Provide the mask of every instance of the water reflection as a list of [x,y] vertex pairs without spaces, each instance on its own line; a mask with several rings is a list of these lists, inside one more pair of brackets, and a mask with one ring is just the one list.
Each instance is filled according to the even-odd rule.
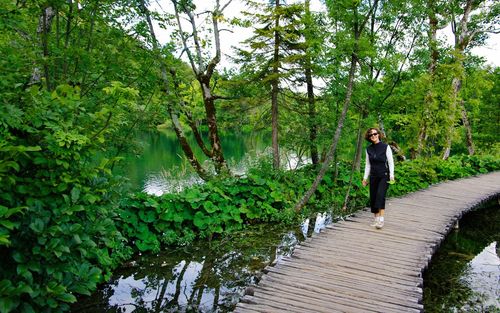
[[[318,233],[330,223],[332,218],[330,213],[318,213],[312,218],[305,220],[298,229],[290,230],[279,226],[257,225],[218,241],[203,242],[169,251],[165,251],[157,255],[139,256],[115,272],[115,276],[90,297],[82,297],[72,308],[72,313],[87,312],[118,312],[122,313],[143,312],[231,312],[248,286],[257,283],[265,266],[275,263],[284,257],[292,254],[294,247],[313,232]],[[314,226],[309,228],[309,223]]]
[[[315,233],[319,233],[328,225],[332,223],[334,219],[331,213],[332,212],[319,212],[314,216],[312,220],[309,218],[305,219],[301,225],[301,230],[303,234],[303,236],[307,237],[311,235],[312,235],[313,231]],[[310,228],[310,224],[314,224],[314,227]],[[341,217],[337,217],[338,220]]]
[[430,265],[424,274],[424,307],[426,313],[461,312],[500,312],[500,262],[498,246],[500,239],[500,207],[496,199],[479,209],[465,215],[460,221],[460,227],[449,234],[434,256]]
[[[143,148],[140,156],[134,155],[128,156],[122,164],[122,168],[118,169],[118,173],[128,178],[133,189],[137,189],[158,196],[164,193],[177,192],[193,184],[202,183],[201,179],[194,173],[186,159],[176,137],[175,133],[165,130],[157,132],[145,133],[139,135]],[[222,142],[225,157],[232,172],[237,175],[244,175],[248,168],[255,167],[259,159],[271,156],[272,152],[270,148],[270,137],[264,133],[256,133],[241,135],[227,135],[223,137]],[[311,163],[310,157],[294,152],[281,149],[281,158],[283,165],[286,169],[295,169]],[[194,138],[188,138],[194,148],[194,153],[206,169],[213,170],[205,155],[196,146]]]
[[162,171],[157,173],[149,173],[144,179],[142,191],[152,195],[160,196],[165,193],[170,193],[182,191],[184,189],[195,184],[203,183],[203,181],[198,175],[192,174],[187,174],[181,178],[172,176],[170,172]]
[[[462,277],[461,277],[465,284],[469,285],[477,299],[472,299],[472,303],[480,303],[484,306],[489,307],[495,307],[500,309],[500,258],[497,252],[497,242],[493,242],[489,245],[468,264],[468,269]],[[469,306],[465,306],[464,309],[472,311],[473,307]]]
[[[128,155],[116,172],[128,178],[133,189],[138,189],[151,194],[160,195],[166,192],[174,192],[201,181],[192,170],[190,165],[186,159],[174,132],[167,130],[161,130],[156,132],[140,133],[138,139],[142,145],[141,155]],[[270,137],[263,133],[240,135],[225,135],[221,141],[226,159],[233,172],[237,174],[244,173],[250,164],[262,154],[265,153],[270,144]],[[209,169],[207,158],[197,146],[193,136],[188,136],[188,140],[192,145],[194,154]]]
[[82,297],[72,308],[72,313],[83,312],[230,312],[244,293],[245,288],[257,282],[264,267],[292,253],[294,246],[304,238],[300,229],[289,231],[276,227],[272,228],[268,226],[254,226],[246,231],[220,241],[207,242],[170,251],[166,251],[157,255],[140,257],[117,271],[113,279],[90,297]]

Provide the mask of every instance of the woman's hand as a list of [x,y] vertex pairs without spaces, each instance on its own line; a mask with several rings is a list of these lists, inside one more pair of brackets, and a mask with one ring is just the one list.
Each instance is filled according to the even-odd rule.
[[365,188],[368,184],[368,181],[366,180],[362,180],[362,184]]

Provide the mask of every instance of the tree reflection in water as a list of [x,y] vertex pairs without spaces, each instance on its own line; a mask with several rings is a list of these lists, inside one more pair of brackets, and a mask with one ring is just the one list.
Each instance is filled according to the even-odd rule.
[[499,303],[500,285],[498,284],[500,276],[500,260],[495,248],[500,240],[500,206],[495,199],[484,204],[477,209],[465,215],[460,221],[460,227],[449,234],[433,257],[429,267],[424,274],[424,289],[423,300],[425,312],[429,313],[492,312],[500,312],[498,305]]
[[310,221],[313,227],[309,227],[309,221],[291,231],[276,226],[258,225],[219,241],[204,242],[170,251],[165,251],[157,255],[140,256],[126,266],[118,269],[110,282],[104,285],[90,297],[82,297],[72,308],[73,313],[86,312],[230,312],[244,293],[245,288],[257,282],[264,267],[291,253],[295,245],[311,232],[319,232],[325,225],[325,214]]

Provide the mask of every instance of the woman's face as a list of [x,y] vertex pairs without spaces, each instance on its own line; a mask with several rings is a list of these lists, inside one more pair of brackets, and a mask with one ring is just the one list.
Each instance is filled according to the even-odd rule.
[[369,134],[369,138],[371,142],[375,143],[375,144],[379,142],[380,140],[379,136],[380,136],[377,130],[373,129],[367,134]]

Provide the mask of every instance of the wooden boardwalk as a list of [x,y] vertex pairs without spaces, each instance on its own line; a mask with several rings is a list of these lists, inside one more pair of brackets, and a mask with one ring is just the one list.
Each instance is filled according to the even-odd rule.
[[470,209],[484,201],[500,194],[500,171],[475,177],[444,183],[398,198],[389,199],[386,204],[386,219],[384,228],[380,230],[370,227],[373,217],[366,208],[347,220],[329,225],[325,230],[309,239],[296,248],[292,256],[279,261],[276,265],[266,267],[264,275],[258,285],[248,291],[234,311],[241,313],[270,312],[294,312],[298,313],[319,312],[325,313],[344,312],[382,312],[386,313],[415,312],[422,312],[423,280],[422,273],[427,266],[434,252],[459,218]]

